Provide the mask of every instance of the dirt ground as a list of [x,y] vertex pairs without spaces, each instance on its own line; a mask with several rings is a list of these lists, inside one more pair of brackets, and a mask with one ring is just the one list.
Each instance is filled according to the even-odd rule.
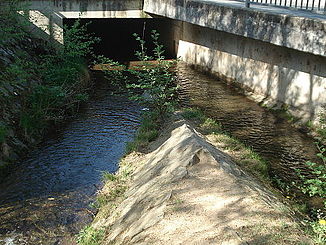
[[[314,244],[310,238],[303,232],[297,222],[291,217],[289,209],[283,204],[269,191],[237,166],[227,154],[216,148],[184,121],[180,120],[166,128],[160,138],[151,145],[151,152],[146,154],[139,154],[133,153],[125,158],[118,174],[122,174],[126,169],[131,167],[133,174],[129,177],[127,190],[116,207],[112,204],[102,207],[92,226],[98,229],[105,229],[105,237],[102,244],[236,244]],[[108,184],[102,192],[112,193],[113,185]]]

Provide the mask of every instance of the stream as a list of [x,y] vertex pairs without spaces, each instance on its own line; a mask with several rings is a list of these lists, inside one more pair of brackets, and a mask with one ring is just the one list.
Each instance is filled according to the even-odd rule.
[[[138,104],[129,100],[126,95],[112,95],[112,91],[107,85],[99,83],[85,109],[81,110],[76,117],[54,136],[49,137],[35,150],[30,153],[12,172],[0,185],[0,244],[10,245],[21,244],[74,244],[74,237],[84,226],[90,223],[97,211],[89,207],[94,199],[97,190],[101,188],[101,172],[107,171],[112,173],[116,171],[119,158],[123,155],[126,143],[131,140],[139,124],[141,108]],[[178,67],[178,73],[182,93],[181,100],[188,106],[199,107],[209,116],[220,122],[225,130],[252,148],[270,162],[272,172],[276,173],[281,179],[296,178],[293,168],[302,166],[306,160],[315,158],[316,151],[313,140],[293,127],[289,122],[247,98],[231,86],[215,78],[192,69],[181,63]]]
[[95,210],[90,207],[90,203],[94,200],[96,191],[101,187],[101,175],[103,171],[113,172],[117,171],[119,158],[124,154],[126,142],[131,141],[139,122],[141,108],[136,102],[130,101],[126,95],[112,95],[112,90],[103,82],[96,85],[93,95],[85,107],[60,131],[43,141],[39,148],[31,152],[11,173],[0,186],[0,244],[70,244],[74,244],[73,237],[87,224],[93,219]]
[[276,176],[283,182],[289,183],[293,180],[297,180],[298,178],[294,169],[306,170],[304,163],[308,160],[312,160],[317,161],[316,155],[317,151],[313,139],[297,129],[285,118],[281,116],[277,113],[262,107],[242,94],[237,88],[226,83],[213,76],[198,71],[180,62],[178,66],[178,73],[181,90],[181,100],[185,106],[189,106],[199,108],[208,116],[214,119],[221,124],[224,130],[244,143],[258,153],[269,162],[271,175]]

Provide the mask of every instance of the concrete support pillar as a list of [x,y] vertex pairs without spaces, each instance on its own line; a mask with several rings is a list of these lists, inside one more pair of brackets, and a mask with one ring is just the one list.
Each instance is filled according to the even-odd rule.
[[63,17],[58,14],[55,12],[35,10],[29,10],[21,13],[23,15],[27,15],[31,25],[30,26],[31,31],[38,36],[53,43],[55,46],[59,46],[63,45]]

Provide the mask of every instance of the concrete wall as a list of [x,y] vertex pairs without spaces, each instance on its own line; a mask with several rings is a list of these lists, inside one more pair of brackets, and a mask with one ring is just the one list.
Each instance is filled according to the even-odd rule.
[[198,66],[213,73],[236,82],[242,86],[254,91],[260,100],[265,100],[287,104],[294,115],[307,120],[315,120],[318,114],[326,104],[326,22],[320,19],[298,18],[293,17],[261,12],[240,7],[233,7],[221,5],[207,1],[169,0],[145,0],[144,9],[148,13],[179,20],[179,24],[174,24],[178,54],[181,59],[189,64]]
[[190,23],[209,28],[259,40],[282,46],[291,48],[319,55],[326,56],[326,15],[303,14],[297,11],[284,11],[279,8],[245,8],[244,3],[230,0],[216,0],[212,1],[190,0],[144,0],[144,11],[148,13]]
[[250,89],[263,96],[261,99],[268,99],[272,98],[274,102],[283,102],[290,106],[295,115],[308,120],[311,120],[315,118],[322,106],[326,104],[326,58],[307,53],[300,51],[274,45],[264,42],[202,27],[184,22],[177,27],[178,39],[178,55],[183,60],[189,64],[198,65],[207,70],[220,76],[229,78],[245,87]]
[[66,18],[138,18],[150,17],[142,11],[143,5],[142,0],[63,0],[28,0],[27,4],[29,11],[25,11],[22,14],[28,15],[33,26],[33,30],[44,38],[55,42],[60,45],[63,44],[63,19]]

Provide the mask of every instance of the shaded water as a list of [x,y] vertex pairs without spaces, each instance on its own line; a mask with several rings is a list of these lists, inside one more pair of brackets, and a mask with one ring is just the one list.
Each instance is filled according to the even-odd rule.
[[197,71],[181,63],[178,68],[180,83],[182,94],[182,100],[188,105],[194,106],[203,110],[206,114],[222,124],[224,130],[254,149],[258,153],[268,160],[271,165],[271,174],[277,176],[281,179],[289,181],[297,179],[294,168],[305,170],[304,162],[312,159],[316,160],[316,148],[312,139],[305,134],[300,132],[295,128],[285,119],[274,113],[262,107],[239,92],[235,88],[216,78]]
[[140,106],[134,102],[128,100],[127,95],[111,95],[111,90],[107,85],[98,85],[93,97],[82,112],[60,132],[56,136],[44,141],[39,148],[32,152],[27,157],[0,186],[0,244],[73,244],[70,237],[77,233],[83,226],[92,220],[94,210],[90,209],[89,205],[94,199],[94,195],[101,182],[101,172],[106,171],[112,172],[116,171],[119,158],[123,155],[126,142],[130,141],[139,123],[140,111]]

